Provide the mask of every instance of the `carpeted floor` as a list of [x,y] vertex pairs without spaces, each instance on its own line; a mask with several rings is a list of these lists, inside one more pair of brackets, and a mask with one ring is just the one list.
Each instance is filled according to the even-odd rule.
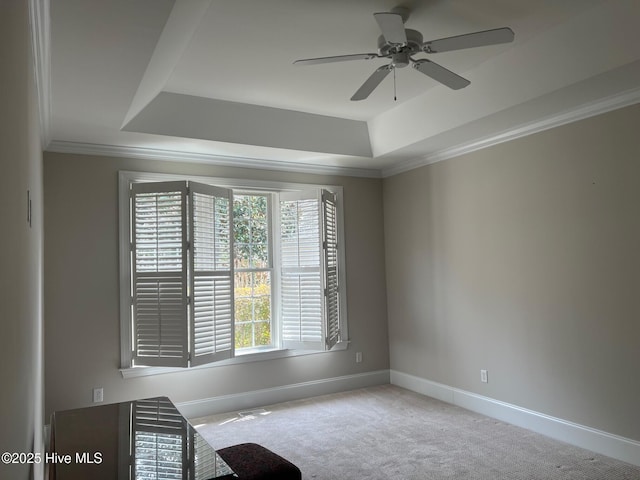
[[243,442],[259,443],[293,462],[301,469],[304,480],[331,480],[344,479],[391,480],[460,479],[495,480],[499,479],[528,480],[570,479],[583,480],[640,480],[640,468],[560,442],[532,432],[390,385],[369,388],[273,405],[251,415],[225,414],[197,419],[192,422],[215,449]]

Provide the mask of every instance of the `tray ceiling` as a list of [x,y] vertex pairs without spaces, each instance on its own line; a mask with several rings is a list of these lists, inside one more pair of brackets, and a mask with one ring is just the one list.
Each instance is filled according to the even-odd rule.
[[506,26],[517,34],[514,43],[432,55],[428,58],[469,79],[472,85],[456,92],[408,69],[397,70],[394,100],[393,74],[388,76],[366,101],[350,102],[351,95],[385,59],[378,59],[301,67],[292,65],[295,59],[375,51],[379,30],[372,14],[398,5],[389,1],[235,0],[57,0],[51,3],[51,116],[50,151],[90,151],[164,158],[179,157],[228,164],[306,171],[322,171],[370,176],[387,175],[464,151],[638,101],[640,80],[640,1],[567,0],[563,1],[488,0],[412,1],[406,27],[421,31],[426,40]]

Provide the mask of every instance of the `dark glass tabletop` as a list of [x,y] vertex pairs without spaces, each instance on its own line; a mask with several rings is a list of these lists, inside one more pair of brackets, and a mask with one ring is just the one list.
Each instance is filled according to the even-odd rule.
[[207,480],[237,477],[231,469],[208,443],[180,413],[167,397],[157,397],[121,403],[56,412],[52,416],[52,428],[51,447],[44,459],[49,467],[50,480],[102,479],[119,480]]

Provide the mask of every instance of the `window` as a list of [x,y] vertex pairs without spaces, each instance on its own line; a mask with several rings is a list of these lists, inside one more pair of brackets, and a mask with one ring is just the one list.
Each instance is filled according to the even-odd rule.
[[344,280],[344,258],[341,236],[341,188],[200,178],[195,181],[150,174],[120,172],[122,372],[133,367],[194,367],[200,365],[266,357],[347,348],[347,334]]
[[272,292],[273,264],[269,236],[271,221],[269,212],[270,196],[266,194],[234,194],[233,204],[234,268],[235,274],[234,289],[235,323],[235,347],[238,351],[242,349],[272,347]]

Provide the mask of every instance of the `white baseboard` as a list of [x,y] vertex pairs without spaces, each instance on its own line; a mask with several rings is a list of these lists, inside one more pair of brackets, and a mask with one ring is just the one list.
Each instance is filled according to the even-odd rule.
[[181,414],[188,418],[194,418],[228,412],[250,409],[299,399],[385,384],[389,384],[389,369],[363,373],[323,379],[271,388],[215,397],[193,401],[179,403],[175,404]]
[[632,464],[640,466],[640,442],[634,440],[561,419],[493,399],[398,371],[390,370],[390,383],[439,400],[507,422],[556,439],[586,449]]

